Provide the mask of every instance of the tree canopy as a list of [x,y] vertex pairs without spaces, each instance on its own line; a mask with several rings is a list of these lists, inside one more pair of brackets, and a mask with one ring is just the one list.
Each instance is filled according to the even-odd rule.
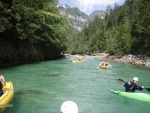
[[[57,51],[62,51],[66,49],[66,43],[65,45],[66,38],[65,33],[68,28],[69,24],[67,27],[67,21],[64,17],[60,15],[57,6],[57,0],[1,0],[0,3],[0,11],[1,9],[0,16],[1,14],[0,23],[1,27],[0,28],[0,37],[6,40],[16,40],[18,39],[23,40],[27,40],[31,43],[36,44],[41,44],[48,47],[54,47]],[[63,25],[66,24],[66,26]]]
[[70,44],[67,44],[73,39],[71,39],[74,35],[72,36],[70,32],[72,32],[72,28],[65,17],[61,15],[57,7],[58,1],[56,0],[1,0],[0,3],[0,16],[1,14],[0,23],[0,44],[3,48],[0,48],[0,66],[5,66],[9,65],[26,63],[54,59],[62,57],[62,52],[66,51],[70,51],[70,49],[66,47]]
[[115,4],[113,9],[110,5],[109,5],[106,10],[105,17],[104,19],[98,17],[98,16],[91,22],[90,22],[88,26],[85,26],[83,30],[78,35],[78,42],[76,43],[74,48],[77,53],[89,54],[95,52],[99,53],[100,52],[105,52],[113,54],[131,54],[129,53],[138,54],[150,54],[150,11],[150,1],[148,0],[126,0],[124,4],[121,6]]

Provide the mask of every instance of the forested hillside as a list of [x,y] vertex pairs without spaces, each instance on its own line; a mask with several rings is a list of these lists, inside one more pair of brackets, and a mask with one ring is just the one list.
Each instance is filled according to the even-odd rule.
[[145,54],[150,55],[150,1],[148,0],[126,0],[124,4],[125,5],[120,6],[116,4],[115,5],[113,9],[111,6],[108,6],[105,14],[105,18],[103,19],[97,17],[93,20],[95,21],[90,22],[88,26],[85,26],[83,31],[79,34],[77,39],[78,41],[75,46],[73,52],[84,54],[98,53],[102,52],[106,52],[112,54],[130,54],[128,53],[137,54]]
[[33,62],[46,60],[59,58],[62,57],[60,53],[67,49],[67,43],[68,39],[71,40],[66,35],[69,31],[71,27],[63,16],[60,15],[57,6],[57,0],[1,0],[0,3],[0,16],[1,14],[0,23],[0,66],[4,66],[18,64]]
[[85,25],[83,31],[79,32],[72,27],[64,16],[60,15],[57,5],[58,1],[56,0],[0,0],[0,16],[1,14],[0,23],[0,66],[4,66],[11,65],[27,63],[54,59],[62,57],[61,52],[85,54],[99,53],[104,52],[112,54],[143,54],[150,55],[150,0],[126,0],[124,5],[120,6],[119,7],[116,3],[114,7],[108,6],[103,19],[98,16],[92,21],[90,21],[88,25]]

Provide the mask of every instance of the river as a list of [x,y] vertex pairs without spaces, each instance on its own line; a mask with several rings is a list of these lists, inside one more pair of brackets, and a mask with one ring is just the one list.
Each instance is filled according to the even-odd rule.
[[[109,91],[109,89],[118,90],[124,91],[123,83],[119,83],[115,81],[115,78],[118,77],[122,78],[124,81],[131,81],[134,76],[137,76],[139,79],[138,85],[143,85],[146,87],[150,87],[150,70],[145,68],[140,67],[128,64],[121,63],[113,61],[108,62],[112,65],[112,68],[104,69],[98,68],[99,61],[101,60],[96,58],[90,57],[92,58],[87,58],[85,62],[81,63],[71,63],[69,58],[65,58],[57,60],[48,61],[35,63],[31,64],[27,64],[9,67],[0,69],[0,73],[4,74],[6,82],[11,80],[14,86],[15,94],[13,99],[10,104],[14,105],[13,107],[9,107],[2,113],[60,113],[60,107],[63,102],[69,100],[76,102],[78,106],[79,113],[135,113],[150,113],[150,103],[131,99],[119,96],[114,94]],[[150,94],[145,88],[142,92]]]

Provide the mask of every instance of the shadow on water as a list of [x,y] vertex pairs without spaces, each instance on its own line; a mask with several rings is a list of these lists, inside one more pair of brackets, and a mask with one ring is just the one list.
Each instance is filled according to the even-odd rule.
[[30,89],[28,90],[20,90],[15,92],[16,95],[25,94],[39,94],[44,92],[40,90]]
[[41,76],[49,77],[54,76],[60,76],[62,74],[59,72],[49,72],[51,73],[42,74]]

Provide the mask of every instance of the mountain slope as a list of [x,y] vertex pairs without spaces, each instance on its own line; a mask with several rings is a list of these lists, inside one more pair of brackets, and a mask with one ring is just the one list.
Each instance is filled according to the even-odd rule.
[[59,5],[58,8],[60,12],[60,14],[64,15],[68,20],[73,27],[79,31],[81,31],[83,27],[87,24],[88,26],[88,23],[94,19],[95,19],[96,15],[97,16],[102,19],[104,19],[105,15],[105,11],[99,10],[97,10],[91,13],[89,16],[85,14],[85,13],[81,11],[77,8],[76,7],[72,8],[68,5],[66,4],[61,4],[63,5]]
[[83,12],[78,9],[79,8],[73,7],[75,8],[70,8],[70,6],[69,6],[65,4],[66,5],[62,5],[58,6],[60,13],[61,14],[67,17],[68,20],[73,26],[75,28],[79,31],[81,31],[84,25],[85,25],[90,21],[90,17]]
[[89,16],[92,20],[93,19],[97,16],[101,18],[102,19],[104,19],[105,15],[105,11],[100,10],[96,10],[89,15]]

